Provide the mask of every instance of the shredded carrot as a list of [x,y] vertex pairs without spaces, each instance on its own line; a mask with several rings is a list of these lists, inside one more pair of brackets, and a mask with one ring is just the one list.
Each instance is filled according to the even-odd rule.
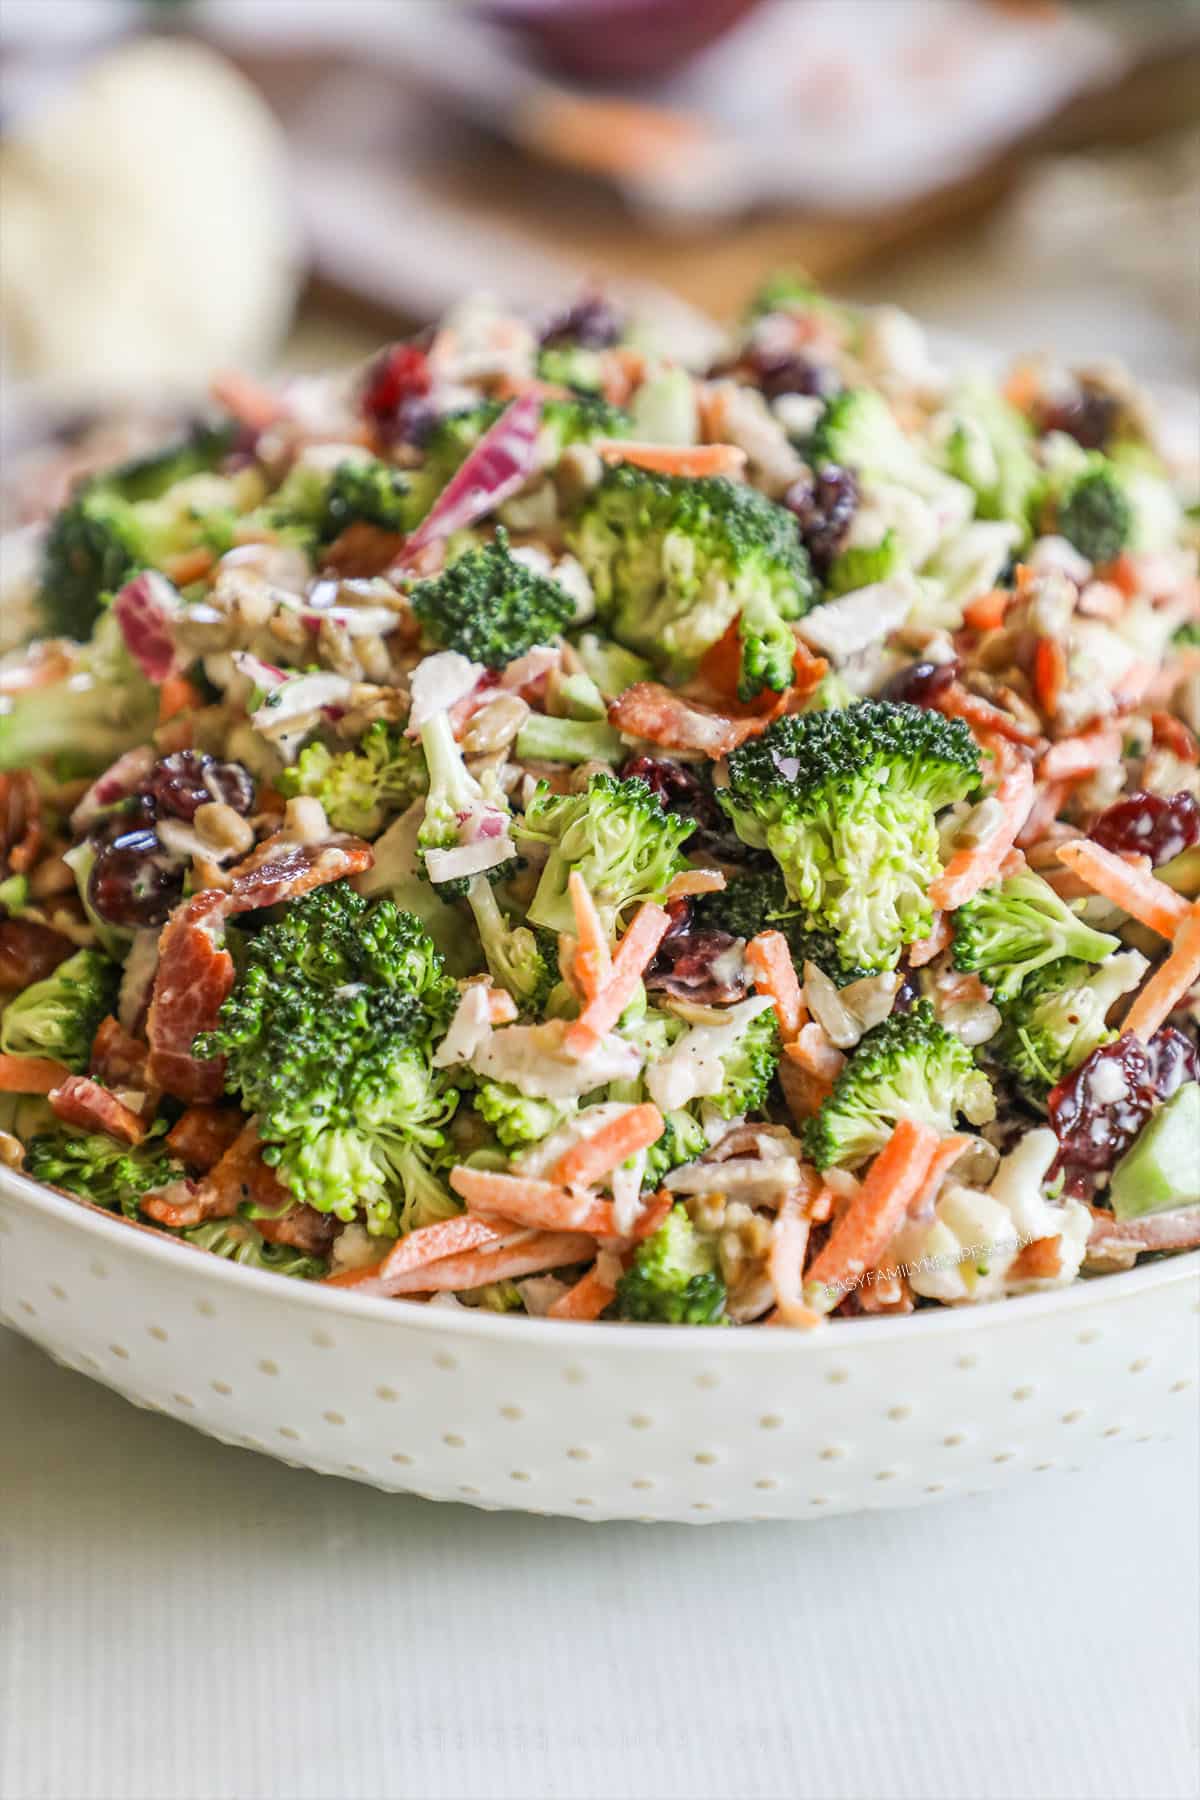
[[547,1316],[555,1319],[585,1322],[597,1319],[616,1297],[616,1287],[599,1272],[599,1264],[594,1264],[590,1270],[550,1306]]
[[1057,639],[1040,638],[1034,654],[1033,681],[1034,694],[1040,708],[1047,718],[1053,718],[1057,711],[1067,678],[1067,661],[1065,649]]
[[158,725],[163,725],[180,714],[199,707],[202,703],[200,693],[187,677],[181,675],[167,676],[159,688],[158,707]]
[[1195,733],[1181,720],[1168,713],[1157,711],[1150,714],[1154,745],[1166,749],[1180,760],[1195,766],[1200,760],[1200,744]]
[[1039,779],[1052,782],[1071,781],[1085,777],[1120,760],[1122,748],[1121,733],[1111,726],[1100,726],[1084,734],[1063,739],[1052,745],[1042,757],[1038,767]]
[[1147,693],[1153,683],[1158,672],[1157,666],[1145,661],[1136,661],[1113,684],[1112,694],[1119,711],[1126,712],[1134,709]]
[[387,1293],[394,1297],[444,1291],[457,1291],[548,1271],[588,1259],[596,1248],[590,1238],[579,1233],[531,1231],[481,1251],[452,1255],[388,1280]]
[[804,1300],[818,1311],[830,1312],[841,1302],[846,1290],[873,1268],[909,1211],[925,1189],[934,1157],[939,1151],[939,1135],[926,1124],[906,1119],[897,1123],[886,1146],[878,1153],[859,1189],[834,1224],[827,1241],[811,1265],[804,1286]]
[[642,1212],[634,1227],[632,1237],[639,1242],[651,1236],[662,1226],[675,1203],[675,1196],[668,1191],[662,1190],[644,1202]]
[[572,964],[574,978],[585,1000],[590,1001],[600,992],[611,976],[612,962],[607,936],[591,895],[579,871],[572,870],[567,885],[574,913],[576,928],[576,945]]
[[1058,860],[1092,889],[1122,908],[1131,916],[1166,938],[1172,939],[1188,915],[1188,902],[1152,874],[1145,862],[1132,862],[1082,837],[1065,843],[1057,851]]
[[965,606],[963,616],[965,625],[974,630],[981,632],[997,629],[1002,626],[1007,609],[1015,596],[1006,589],[996,588],[976,597]]
[[193,549],[166,556],[162,563],[162,569],[172,583],[179,587],[184,587],[207,576],[215,566],[216,556],[212,550],[202,545]]
[[659,1108],[649,1102],[630,1107],[568,1150],[550,1169],[550,1180],[566,1186],[592,1186],[631,1157],[648,1148],[662,1136],[665,1126]]
[[616,1236],[612,1204],[583,1191],[569,1191],[558,1183],[517,1175],[473,1169],[458,1164],[450,1171],[449,1186],[466,1202],[471,1212],[497,1216],[534,1228],[582,1231],[601,1236]]
[[996,824],[985,840],[957,851],[930,889],[930,898],[935,908],[949,912],[956,910],[994,879],[1026,819],[1034,799],[1034,784],[1031,766],[1023,760],[1011,760],[1001,777],[994,796],[1001,809]]
[[1100,578],[1118,588],[1127,599],[1135,597],[1138,593],[1141,585],[1138,560],[1127,552],[1122,552],[1114,561],[1096,571]]
[[0,1092],[34,1095],[46,1095],[66,1081],[71,1073],[64,1065],[52,1059],[0,1053]]
[[934,915],[932,927],[926,937],[915,941],[909,946],[908,961],[911,968],[923,967],[935,959],[952,942],[953,930],[949,916],[938,910]]
[[1123,1029],[1147,1043],[1200,979],[1200,902],[1191,905],[1180,927],[1171,953],[1140,990],[1124,1020]]
[[613,1027],[633,998],[644,971],[652,959],[671,922],[669,912],[653,903],[645,903],[639,908],[614,955],[611,975],[605,986],[591,998],[578,1019],[568,1028],[564,1041],[568,1054],[582,1058],[595,1049],[604,1035]]
[[702,869],[687,869],[675,876],[669,884],[664,897],[667,903],[686,897],[723,891],[727,885],[725,876],[718,871]]
[[773,1002],[783,1042],[787,1044],[797,1037],[806,1014],[798,980],[787,941],[779,931],[766,931],[758,934],[747,943],[745,955],[757,990],[769,996]]
[[1007,1271],[1006,1281],[1021,1280],[1040,1280],[1053,1279],[1060,1274],[1062,1265],[1061,1250],[1061,1235],[1031,1240],[1023,1246]]
[[784,1046],[784,1052],[788,1059],[821,1082],[831,1085],[843,1068],[846,1060],[844,1053],[833,1045],[823,1027],[814,1021],[803,1024],[795,1038]]
[[240,423],[253,430],[262,431],[276,423],[283,415],[284,409],[279,398],[273,390],[255,378],[241,371],[231,370],[219,373],[213,378],[210,391],[214,400]]
[[1023,849],[1039,844],[1055,824],[1069,789],[1069,784],[1065,782],[1050,782],[1042,780],[1038,784],[1034,803],[1016,839],[1017,846]]
[[594,444],[602,459],[608,464],[629,463],[652,472],[691,478],[722,476],[736,478],[743,475],[747,461],[746,451],[729,444],[710,444],[694,446],[682,446],[607,439],[597,439]]
[[458,1254],[494,1244],[502,1234],[502,1228],[470,1216],[465,1215],[435,1222],[413,1231],[396,1243],[380,1265],[381,1274],[386,1277],[397,1276],[452,1254]]
[[1017,362],[1006,377],[1002,388],[1003,396],[1014,409],[1027,414],[1033,411],[1041,392],[1041,377],[1037,365],[1030,361]]
[[379,1294],[383,1293],[382,1281],[383,1259],[370,1264],[342,1270],[322,1278],[321,1284],[341,1289],[360,1289]]
[[918,1209],[931,1204],[936,1198],[944,1177],[972,1141],[968,1136],[955,1134],[941,1140],[932,1153],[925,1178],[912,1204]]

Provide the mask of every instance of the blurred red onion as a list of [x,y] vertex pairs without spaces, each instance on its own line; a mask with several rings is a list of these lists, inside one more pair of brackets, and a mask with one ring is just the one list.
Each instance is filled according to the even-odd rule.
[[644,78],[662,75],[719,37],[753,9],[759,0],[493,0],[483,9],[491,19],[522,32],[545,62],[558,70],[586,79]]

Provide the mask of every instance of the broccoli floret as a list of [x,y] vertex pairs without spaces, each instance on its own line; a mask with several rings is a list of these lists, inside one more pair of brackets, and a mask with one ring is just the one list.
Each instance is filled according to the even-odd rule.
[[766,278],[755,291],[745,310],[744,319],[749,323],[773,313],[817,310],[832,311],[840,310],[824,294],[814,281],[803,271],[777,270]]
[[741,839],[753,848],[770,850],[783,872],[789,897],[800,905],[806,929],[834,933],[842,965],[870,969],[893,968],[904,944],[927,934],[933,917],[927,891],[941,869],[935,814],[939,809],[965,796],[979,783],[979,752],[965,723],[911,705],[865,700],[841,710],[786,716],[732,753],[728,759],[729,785],[716,795]]
[[102,1019],[114,1009],[121,976],[120,967],[100,951],[83,948],[60,964],[49,976],[29,986],[8,1003],[0,1017],[0,1050],[7,1054],[49,1057],[78,1073],[87,1069],[93,1038]]
[[511,1152],[539,1142],[577,1114],[579,1103],[577,1098],[554,1100],[531,1098],[509,1084],[491,1080],[480,1082],[472,1097],[474,1107],[491,1128],[500,1144]]
[[374,839],[390,815],[404,810],[427,789],[428,776],[421,748],[381,720],[372,723],[356,747],[336,753],[320,742],[305,747],[295,764],[281,771],[276,783],[286,797],[302,795],[319,799],[330,822],[340,830]]
[[[421,726],[420,736],[429,775],[429,785],[422,822],[418,834],[418,850],[429,877],[443,897],[465,895],[470,877],[439,878],[437,854],[462,845],[507,834],[511,822],[506,799],[492,772],[486,773],[482,784],[469,773],[445,712],[438,713]],[[487,871],[490,880],[500,879],[515,860],[511,856]]]
[[575,602],[563,587],[515,559],[509,551],[508,533],[501,526],[490,543],[467,551],[435,578],[418,583],[411,593],[411,605],[431,642],[498,670],[535,647],[555,641],[575,617]]
[[1175,632],[1172,638],[1172,645],[1176,647],[1195,646],[1200,646],[1200,620],[1190,620],[1181,625]]
[[1047,881],[1031,871],[1023,871],[985,889],[963,905],[954,916],[953,962],[958,969],[978,973],[999,1003],[1011,999],[1034,972],[1064,957],[1099,964],[1119,947],[1117,937],[1093,929],[1079,917],[1074,907],[1061,899]]
[[1134,513],[1118,470],[1107,459],[1098,456],[1089,460],[1089,466],[1067,486],[1057,499],[1056,518],[1057,531],[1095,566],[1112,562],[1130,542],[1134,525]]
[[158,692],[128,655],[116,619],[107,613],[98,621],[93,638],[77,655],[69,678],[49,686],[24,689],[0,702],[0,770],[21,768],[50,757],[68,760],[72,775],[105,769],[126,750],[149,740],[157,722]]
[[537,372],[540,380],[547,383],[567,387],[582,395],[599,395],[604,379],[604,358],[598,350],[580,344],[544,347],[538,355]]
[[687,677],[740,613],[753,610],[743,636],[742,692],[749,696],[772,684],[780,691],[791,680],[791,657],[779,654],[787,622],[803,615],[818,597],[811,567],[791,514],[752,487],[717,477],[700,479],[655,475],[626,464],[610,469],[584,505],[568,540],[592,581],[599,617],[613,637],[676,678]]
[[899,535],[889,529],[877,545],[847,547],[833,558],[826,580],[826,595],[832,598],[893,578],[907,565]]
[[185,1169],[163,1149],[156,1132],[134,1148],[102,1133],[77,1133],[65,1129],[32,1138],[26,1148],[25,1169],[33,1178],[64,1189],[101,1206],[135,1217],[143,1197],[185,1177]]
[[872,1157],[887,1141],[895,1125],[903,1118],[922,1121],[944,1134],[951,1131],[960,1112],[973,1124],[983,1124],[995,1116],[991,1084],[976,1066],[967,1047],[935,1021],[931,1004],[922,1000],[908,1013],[896,1013],[866,1033],[817,1114],[805,1123],[803,1139],[806,1156],[821,1170],[834,1165],[854,1168]]
[[1030,976],[1012,1000],[1001,1006],[1002,1027],[986,1046],[986,1056],[1013,1076],[1027,1096],[1041,1104],[1050,1088],[1084,1061],[1095,1049],[1117,1037],[1105,1022],[1114,1002],[1137,986],[1146,967],[1145,959],[1135,950],[1114,956],[1098,968],[1087,962],[1068,957],[1049,963]]
[[930,499],[945,491],[950,479],[932,463],[924,449],[903,433],[885,398],[872,389],[847,389],[834,396],[827,404],[808,448],[808,459],[815,469],[828,462],[852,469],[870,485],[893,484]]
[[981,383],[968,385],[956,399],[952,414],[953,422],[944,445],[943,462],[948,473],[971,488],[976,496],[975,513],[979,519],[1010,522],[1020,529],[1022,543],[1028,540],[1045,481],[1034,454],[1034,435],[1028,420],[994,388]]
[[370,1230],[385,1232],[452,1213],[458,1208],[428,1167],[428,1157],[440,1149],[458,1096],[430,1066],[431,1048],[449,1024],[458,996],[429,937],[416,919],[384,900],[370,904],[340,881],[298,899],[246,943],[236,985],[221,1009],[216,1029],[197,1039],[197,1056],[226,1056],[226,1085],[257,1118],[266,1157],[296,1198],[348,1221],[364,1208]]
[[270,522],[276,529],[299,532],[313,551],[328,545],[352,524],[365,523],[399,535],[409,530],[415,521],[415,509],[407,477],[384,461],[363,454],[349,453],[331,466],[324,466],[317,451],[310,458],[296,463],[270,501],[267,511]]
[[529,921],[555,933],[574,930],[574,914],[567,889],[572,870],[580,872],[611,938],[629,911],[642,901],[659,901],[673,877],[687,866],[679,848],[695,827],[693,820],[666,813],[646,782],[636,777],[622,779],[598,772],[591,777],[586,794],[555,795],[541,782],[517,828],[519,839],[549,846],[549,855],[527,914]]
[[647,1187],[657,1186],[672,1169],[692,1161],[702,1155],[709,1146],[708,1136],[699,1118],[691,1110],[684,1108],[664,1114],[664,1128],[662,1136],[647,1150],[644,1181]]
[[214,548],[227,549],[235,485],[206,481],[189,496],[181,491],[174,505],[163,502],[170,490],[188,487],[217,468],[232,446],[232,429],[203,427],[157,454],[126,463],[84,482],[52,521],[45,544],[37,603],[47,634],[87,640],[105,599],[141,568],[157,564],[164,555],[215,539]]
[[720,1116],[727,1119],[762,1110],[780,1056],[780,1039],[776,1015],[773,1010],[765,1010],[741,1023],[722,1029],[716,1043],[726,1079],[719,1093],[706,1098],[706,1105]]
[[458,1291],[456,1297],[461,1304],[493,1312],[504,1313],[525,1310],[520,1290],[513,1280],[487,1284],[477,1288]]
[[235,1217],[212,1220],[195,1227],[184,1229],[180,1235],[189,1243],[245,1267],[258,1268],[298,1279],[322,1279],[328,1271],[328,1260],[303,1253],[290,1245],[269,1243],[250,1220]]
[[520,1008],[542,1018],[551,993],[560,980],[556,939],[548,932],[512,925],[504,917],[487,877],[477,876],[470,881],[466,895],[474,918],[489,971],[494,981],[509,992]]
[[727,1291],[718,1270],[714,1245],[697,1233],[684,1207],[677,1203],[659,1229],[637,1249],[632,1264],[619,1281],[615,1305],[617,1316],[625,1320],[669,1324],[713,1325],[722,1321]]

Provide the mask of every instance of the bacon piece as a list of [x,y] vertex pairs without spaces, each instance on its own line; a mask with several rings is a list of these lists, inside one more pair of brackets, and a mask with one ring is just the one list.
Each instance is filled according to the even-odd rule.
[[673,750],[699,752],[715,760],[726,755],[745,741],[763,731],[771,719],[766,715],[737,719],[685,698],[657,682],[638,682],[624,692],[609,706],[609,721],[619,732]]
[[90,1074],[110,1087],[145,1087],[148,1046],[126,1032],[114,1015],[108,1015],[98,1027],[91,1049]]
[[406,540],[402,534],[391,532],[362,520],[351,523],[329,546],[322,556],[322,568],[344,579],[369,579],[385,573],[403,552]]
[[27,769],[0,774],[0,874],[20,874],[28,871],[35,860],[43,840],[40,797],[33,775]]
[[89,1132],[101,1132],[131,1144],[137,1144],[144,1136],[144,1127],[138,1116],[111,1092],[89,1077],[71,1075],[48,1095],[50,1104],[57,1116],[66,1122]]
[[322,1256],[327,1253],[338,1231],[338,1222],[330,1215],[322,1213],[305,1203],[298,1203],[277,1218],[259,1217],[254,1221],[263,1237],[269,1242],[291,1246],[305,1254]]
[[243,1116],[236,1107],[198,1104],[188,1108],[168,1133],[164,1141],[172,1154],[188,1166],[207,1173],[217,1164],[239,1135],[245,1123]]
[[374,851],[363,839],[343,833],[316,844],[297,843],[280,832],[264,840],[246,859],[231,870],[229,893],[220,897],[226,915],[264,908],[286,900],[296,900],[318,886],[365,871],[373,865]]
[[1061,1235],[1055,1235],[1029,1241],[1021,1249],[1007,1271],[1007,1281],[1054,1279],[1061,1273]]
[[3,919],[0,923],[0,993],[16,993],[48,975],[72,953],[74,947],[66,937],[46,927],[29,920]]
[[277,1213],[287,1206],[290,1194],[262,1159],[262,1148],[254,1121],[247,1122],[212,1170],[197,1183],[175,1183],[157,1195],[148,1195],[142,1202],[142,1211],[159,1223],[178,1229],[197,1225],[209,1219],[232,1216],[242,1204],[252,1204]]
[[1093,1251],[1112,1243],[1139,1251],[1163,1251],[1200,1247],[1200,1208],[1194,1207],[1121,1221],[1108,1212],[1091,1207],[1093,1221],[1089,1235],[1088,1250]]
[[181,903],[164,927],[159,942],[159,964],[147,1021],[150,1052],[146,1070],[152,1082],[179,1099],[196,1102],[217,1100],[223,1090],[223,1059],[199,1060],[191,1052],[196,1035],[215,1026],[219,1009],[232,988],[235,974],[232,957],[216,941],[228,908],[226,894],[207,889]]
[[1041,741],[1036,730],[1019,722],[1011,715],[987,700],[966,690],[959,682],[954,683],[930,700],[931,706],[948,717],[963,719],[979,737],[997,736],[1017,744],[1032,746]]

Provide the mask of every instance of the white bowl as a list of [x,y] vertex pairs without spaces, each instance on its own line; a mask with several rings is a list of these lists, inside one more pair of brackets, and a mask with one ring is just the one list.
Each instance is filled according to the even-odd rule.
[[1200,1252],[1044,1294],[906,1318],[839,1321],[811,1334],[779,1329],[685,1329],[557,1323],[365,1298],[231,1265],[53,1193],[19,1174],[0,1172],[0,1317],[67,1366],[94,1376],[138,1404],[165,1412],[219,1438],[304,1466],[431,1498],[592,1518],[641,1518],[695,1522],[753,1517],[796,1518],[903,1505],[1006,1485],[1027,1471],[1080,1466],[1112,1442],[1160,1440],[1193,1411],[1200,1344]]

